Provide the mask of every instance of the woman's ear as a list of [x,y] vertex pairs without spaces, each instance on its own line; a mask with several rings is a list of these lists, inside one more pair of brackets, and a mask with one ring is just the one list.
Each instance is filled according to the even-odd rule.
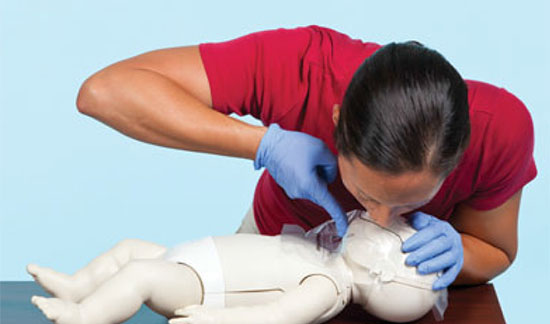
[[340,107],[338,104],[334,104],[333,109],[332,117],[335,127],[337,124],[339,119]]

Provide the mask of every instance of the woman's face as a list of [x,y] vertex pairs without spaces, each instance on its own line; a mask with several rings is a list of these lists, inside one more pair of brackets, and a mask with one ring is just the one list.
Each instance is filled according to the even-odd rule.
[[338,161],[339,169],[344,186],[369,213],[373,220],[382,226],[386,226],[391,222],[392,218],[414,210],[428,203],[436,194],[439,190],[443,182],[444,178],[438,178],[429,171],[413,172],[407,172],[400,175],[392,175],[371,169],[352,156],[348,158],[338,155]]
[[[369,213],[372,219],[382,226],[387,226],[393,217],[401,215],[414,210],[428,203],[436,194],[444,181],[444,177],[438,177],[428,170],[417,172],[407,172],[397,176],[374,170],[366,166],[353,156],[345,157],[338,155],[338,164],[343,184],[346,188]],[[340,109],[340,105],[336,104],[333,107],[333,123],[337,125]]]

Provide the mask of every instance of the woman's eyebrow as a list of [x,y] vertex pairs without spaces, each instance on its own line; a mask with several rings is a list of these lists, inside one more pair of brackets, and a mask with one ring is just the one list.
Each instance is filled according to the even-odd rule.
[[380,204],[380,202],[379,202],[375,199],[365,194],[360,190],[362,189],[357,188],[357,190],[359,194],[363,198],[371,200],[376,203]]
[[[366,199],[372,200],[374,202],[378,204],[382,204],[380,202],[361,191],[361,189],[357,188],[357,191],[361,198]],[[426,204],[429,200],[422,200],[424,201],[409,203],[399,206],[400,207],[407,207],[411,206],[422,205]]]

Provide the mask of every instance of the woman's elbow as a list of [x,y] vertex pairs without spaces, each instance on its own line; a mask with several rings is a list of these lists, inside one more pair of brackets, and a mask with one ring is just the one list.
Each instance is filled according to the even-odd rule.
[[105,109],[106,104],[109,93],[108,78],[107,74],[110,73],[103,70],[94,74],[84,81],[79,90],[76,101],[76,105],[79,112],[91,116],[96,116],[100,113],[101,109]]

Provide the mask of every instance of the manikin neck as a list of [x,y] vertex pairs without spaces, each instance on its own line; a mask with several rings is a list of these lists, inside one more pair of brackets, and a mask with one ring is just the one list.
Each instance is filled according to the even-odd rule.
[[351,302],[355,304],[365,305],[366,303],[366,299],[364,295],[364,288],[361,288],[355,281],[352,283],[351,294]]
[[357,274],[362,271],[366,271],[366,269],[363,269],[354,262],[349,259],[349,255],[345,255],[343,258],[344,261],[348,270],[348,274],[351,280],[351,302],[354,303],[364,305],[366,301],[366,295],[370,291],[370,287],[366,287],[365,283],[360,285],[356,282],[358,282],[358,278]]
[[360,293],[359,294],[359,289],[355,283],[352,284],[351,293],[351,302],[355,304],[361,304],[362,302],[362,297]]

